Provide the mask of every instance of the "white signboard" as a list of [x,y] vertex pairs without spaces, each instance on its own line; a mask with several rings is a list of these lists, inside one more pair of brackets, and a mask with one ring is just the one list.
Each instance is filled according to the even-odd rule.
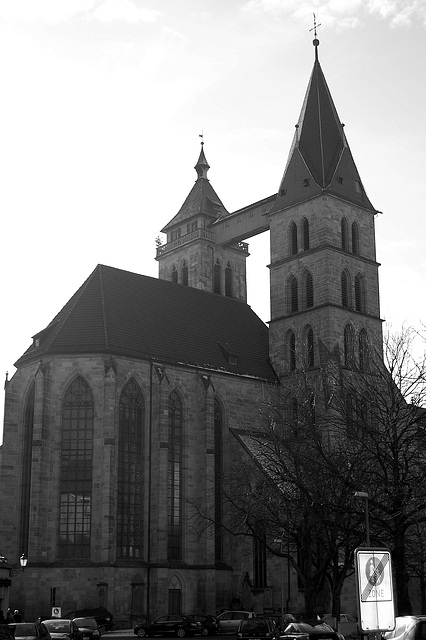
[[61,618],[61,607],[52,607],[52,618]]
[[357,548],[354,553],[356,562],[359,618],[361,630],[365,632],[378,631],[391,631],[395,625],[391,557],[390,550],[383,549]]

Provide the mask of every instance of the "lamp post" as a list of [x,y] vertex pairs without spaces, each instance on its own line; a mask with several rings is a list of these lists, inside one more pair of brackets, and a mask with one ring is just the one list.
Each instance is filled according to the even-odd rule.
[[19,569],[12,569],[10,572],[10,576],[13,577],[24,571],[26,566],[27,566],[28,560],[28,559],[25,553],[23,553],[20,557],[19,559],[21,568]]
[[369,515],[369,506],[368,501],[369,497],[367,492],[360,491],[356,491],[354,495],[356,498],[360,498],[365,500],[365,518],[366,540],[366,546],[370,548],[370,538]]
[[283,544],[283,538],[275,539],[274,538],[274,542],[280,544],[280,550],[281,556],[280,561],[281,595],[281,600],[280,604],[281,612],[281,624],[282,624],[284,613],[284,567]]

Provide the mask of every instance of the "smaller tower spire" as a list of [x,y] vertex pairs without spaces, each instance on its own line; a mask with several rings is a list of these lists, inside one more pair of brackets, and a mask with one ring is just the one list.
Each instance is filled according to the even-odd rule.
[[207,177],[207,173],[210,167],[205,156],[203,147],[204,145],[204,133],[198,135],[202,139],[201,144],[201,150],[200,155],[196,164],[194,167],[197,173],[199,179],[204,178],[208,179]]

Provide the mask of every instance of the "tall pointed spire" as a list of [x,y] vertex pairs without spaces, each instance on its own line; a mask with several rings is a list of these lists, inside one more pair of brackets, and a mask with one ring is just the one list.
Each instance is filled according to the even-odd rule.
[[207,161],[204,151],[204,141],[202,141],[200,154],[195,167],[197,174],[197,179],[186,199],[179,211],[172,219],[161,231],[165,232],[186,220],[201,215],[206,218],[208,224],[220,217],[230,215],[211,185],[207,175],[210,166]]
[[204,152],[204,140],[201,143],[201,148],[200,155],[196,164],[194,168],[197,171],[198,179],[203,178],[207,179],[207,173],[210,167],[206,159]]
[[272,209],[274,211],[308,200],[325,191],[343,199],[372,210],[374,209],[366,194],[344,133],[344,126],[340,121],[332,98],[319,62],[318,50],[319,42],[316,36],[316,25],[313,43],[315,50],[315,61],[300,115],[285,171],[281,182],[277,200]]

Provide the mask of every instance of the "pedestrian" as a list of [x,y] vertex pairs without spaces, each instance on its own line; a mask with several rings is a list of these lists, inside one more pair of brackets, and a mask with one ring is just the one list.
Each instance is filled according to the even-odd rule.
[[13,616],[13,621],[17,623],[23,622],[22,621],[22,617],[19,611],[20,610],[15,609]]
[[14,621],[14,620],[11,609],[9,608],[8,608],[6,616],[6,624],[13,623]]

